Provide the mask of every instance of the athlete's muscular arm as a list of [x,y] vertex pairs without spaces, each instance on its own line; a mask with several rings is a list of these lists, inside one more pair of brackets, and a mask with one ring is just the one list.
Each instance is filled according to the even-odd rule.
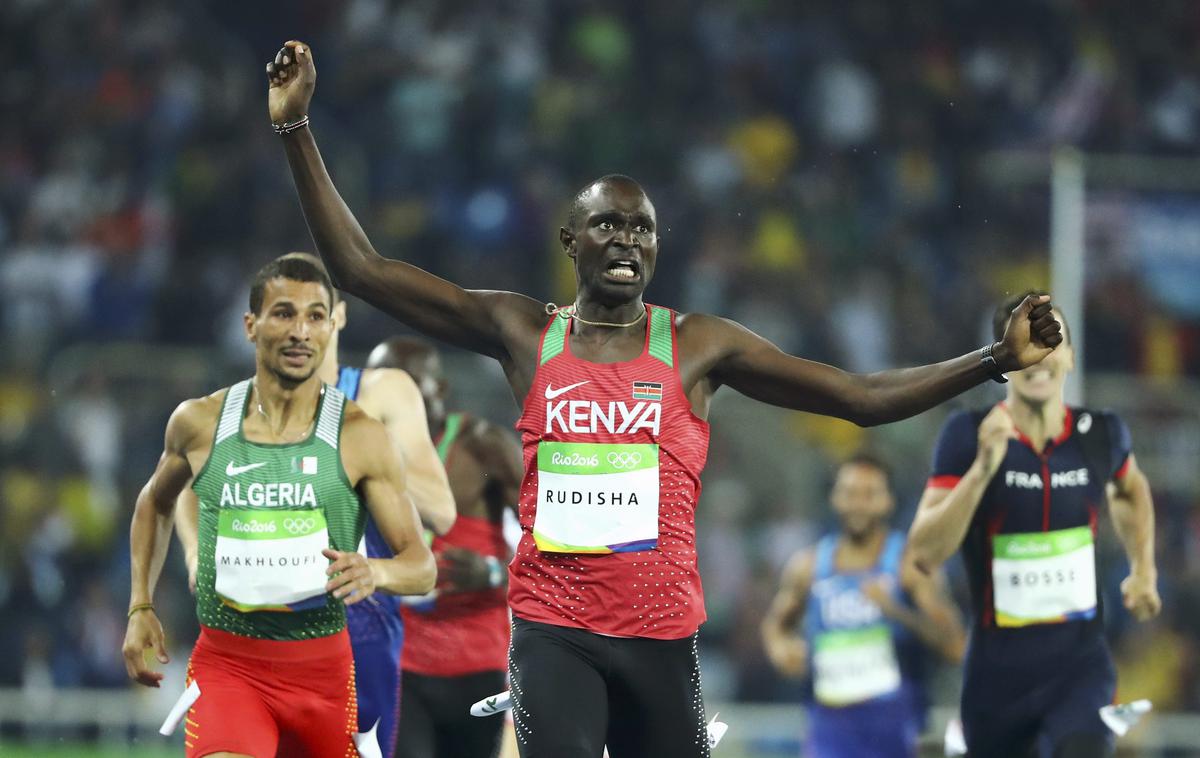
[[929,576],[918,569],[907,555],[902,564],[900,579],[901,586],[913,601],[913,609],[897,602],[884,584],[878,581],[864,584],[864,593],[879,606],[885,615],[906,627],[927,646],[952,663],[960,663],[965,652],[966,636],[959,615],[946,590],[944,575],[940,570]]
[[[536,340],[545,317],[542,304],[523,296],[508,292],[469,291],[404,262],[386,259],[376,252],[354,216],[337,191],[325,167],[311,131],[305,127],[282,137],[301,205],[317,249],[336,284],[409,325],[436,338],[504,361],[510,356],[514,338],[530,351],[536,351]],[[275,124],[294,122],[308,114],[317,75],[310,46],[291,40],[268,66],[270,117]]]
[[[203,418],[207,405],[206,400],[191,400],[180,405],[172,415],[166,427],[164,450],[152,475],[137,498],[130,531],[131,567],[131,587],[130,608],[151,603],[157,574],[155,566],[161,567],[169,545],[176,499],[193,474],[188,455],[204,429]],[[153,649],[159,662],[168,663],[163,629],[153,609],[149,608],[131,613],[122,650],[129,676],[144,686],[158,687],[163,675],[150,669],[145,662],[144,651]]]
[[[395,369],[380,368],[364,371],[362,397],[373,400],[372,414],[383,423],[404,464],[409,494],[413,501],[423,524],[440,536],[444,534],[453,526],[456,516],[455,504],[445,470],[429,435],[424,405],[419,389],[408,373]],[[379,398],[384,402],[373,402]]]
[[1157,616],[1161,608],[1161,603],[1157,590],[1157,571],[1154,551],[1155,533],[1155,519],[1152,497],[1148,480],[1131,453],[1124,475],[1107,483],[1107,493],[1115,530],[1125,550],[1130,566],[1130,574],[1121,583],[1124,606],[1141,622]]
[[800,678],[808,672],[808,647],[806,641],[794,631],[805,611],[812,584],[815,558],[812,552],[796,554],[785,567],[779,589],[760,627],[761,636],[768,658],[777,669],[786,676]]
[[392,594],[423,594],[434,588],[436,569],[431,552],[422,539],[416,510],[407,494],[404,472],[392,449],[386,430],[381,423],[369,417],[353,403],[348,403],[341,434],[343,463],[348,477],[362,497],[381,534],[394,552],[393,558],[369,559],[357,552],[328,549],[323,553],[333,561],[327,569],[330,579],[326,589],[347,604],[359,603],[377,589]]
[[[842,418],[866,427],[911,417],[989,379],[987,371],[981,366],[979,351],[936,364],[864,375],[848,373],[837,368],[788,355],[766,340],[733,322],[712,317],[691,315],[681,320],[681,330],[688,319],[700,318],[701,339],[715,346],[716,357],[708,376],[718,385],[725,384],[752,398],[778,406]],[[1002,371],[1019,370],[1042,361],[1061,340],[1061,326],[1052,314],[1048,296],[1029,296],[1016,308],[994,356]]]
[[[501,518],[502,512],[494,506],[516,510],[523,473],[520,444],[513,434],[492,424],[479,420],[462,440],[479,465],[484,481],[484,499],[490,510],[489,517]],[[450,592],[462,592],[486,590],[507,586],[508,574],[496,558],[461,548],[449,547],[439,555],[440,590]]]
[[908,548],[916,567],[930,573],[956,552],[963,542],[975,512],[989,483],[1002,463],[1006,454],[1009,440],[1017,436],[1010,412],[1003,405],[996,405],[979,425],[976,457],[966,472],[953,488],[928,487],[922,495],[908,538]]
[[189,482],[182,490],[177,499],[174,524],[177,539],[184,553],[185,563],[188,574],[188,584],[190,592],[195,593],[198,562],[198,520],[199,500]]

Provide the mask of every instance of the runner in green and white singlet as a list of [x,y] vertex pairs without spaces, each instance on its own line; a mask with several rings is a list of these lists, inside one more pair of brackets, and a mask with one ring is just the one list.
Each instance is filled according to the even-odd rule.
[[[251,289],[245,332],[256,349],[256,376],[211,395],[182,403],[168,422],[163,456],[137,500],[131,530],[131,603],[123,652],[130,677],[156,688],[163,677],[147,667],[143,653],[152,648],[161,662],[167,662],[163,630],[151,602],[157,565],[168,543],[177,496],[192,477],[200,503],[197,608],[202,630],[189,664],[184,733],[187,756],[355,756],[357,734],[355,684],[344,606],[364,600],[377,589],[394,594],[421,594],[433,587],[436,571],[431,554],[420,538],[416,512],[405,491],[405,476],[384,427],[316,374],[330,337],[331,284],[322,270],[307,260],[278,259],[260,270]],[[395,556],[370,560],[356,551],[368,510]]]

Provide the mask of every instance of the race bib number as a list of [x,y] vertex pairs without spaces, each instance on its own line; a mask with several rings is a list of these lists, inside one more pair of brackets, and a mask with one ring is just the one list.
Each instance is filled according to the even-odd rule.
[[1072,528],[1047,532],[997,535],[993,536],[993,560],[992,565],[994,608],[997,626],[1016,627],[1037,624],[1057,623],[1094,617],[1096,609],[1096,591],[1094,545],[1090,526]]
[[825,632],[815,636],[813,654],[814,676],[814,694],[819,703],[832,707],[842,707],[859,703],[893,693],[900,688],[901,679],[890,628],[883,624],[858,629]]
[[608,444],[540,442],[537,450],[538,480],[538,500],[533,532],[538,549],[544,552],[600,554],[649,550],[657,546],[659,518],[659,447],[654,444]]
[[330,545],[324,513],[319,510],[254,510],[222,509],[219,514],[218,531],[215,554],[216,591],[224,603],[242,611],[297,611],[325,604],[326,570],[330,562],[321,552]]

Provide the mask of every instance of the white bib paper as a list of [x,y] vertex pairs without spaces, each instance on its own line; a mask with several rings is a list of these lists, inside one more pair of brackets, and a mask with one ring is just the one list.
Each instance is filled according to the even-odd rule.
[[813,654],[815,695],[819,703],[827,706],[840,707],[859,703],[895,692],[901,685],[901,676],[895,653],[890,628],[882,624],[853,630],[824,632],[815,637]]
[[221,509],[215,553],[216,582],[215,589],[224,602],[243,611],[289,610],[288,606],[324,593],[328,578],[325,573],[330,561],[321,552],[330,545],[323,511],[317,510],[251,510]]
[[1016,627],[1036,624],[1057,623],[1094,617],[1096,608],[1096,590],[1094,546],[1090,527],[1084,526],[1048,532],[995,535],[993,539],[993,594],[996,623],[1002,627]]
[[538,447],[538,502],[533,532],[539,550],[546,552],[571,553],[605,553],[647,550],[656,546],[658,537],[659,505],[659,483],[658,446],[653,444],[605,444],[541,442]]

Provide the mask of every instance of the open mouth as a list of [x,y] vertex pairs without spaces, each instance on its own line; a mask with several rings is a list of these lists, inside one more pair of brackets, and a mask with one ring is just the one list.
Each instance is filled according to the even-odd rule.
[[610,262],[604,273],[609,280],[624,283],[636,282],[640,277],[640,265],[636,260],[625,258],[627,259],[617,259]]
[[311,351],[300,349],[284,349],[282,353],[285,363],[294,366],[303,366],[310,359],[312,355]]

